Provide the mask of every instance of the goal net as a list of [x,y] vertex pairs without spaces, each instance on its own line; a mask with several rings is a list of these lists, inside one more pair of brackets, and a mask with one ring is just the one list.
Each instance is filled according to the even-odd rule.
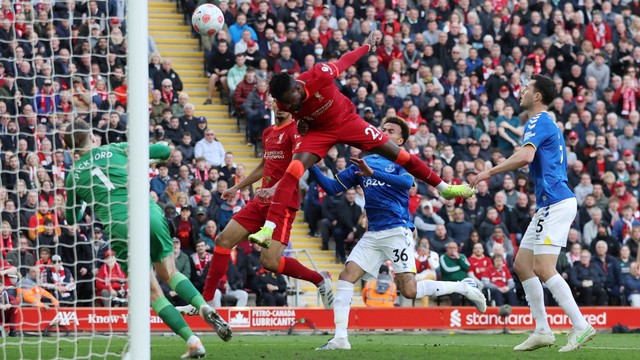
[[[1,148],[0,225],[0,273],[1,359],[37,359],[48,358],[69,359],[121,357],[127,344],[129,284],[125,269],[128,259],[116,259],[127,237],[108,242],[113,225],[127,225],[128,220],[109,213],[104,209],[128,209],[127,182],[128,163],[114,160],[109,152],[86,153],[91,143],[79,148],[77,136],[71,145],[65,134],[79,131],[73,123],[80,119],[88,124],[96,144],[117,144],[127,141],[132,104],[127,78],[131,70],[128,63],[130,31],[136,31],[136,24],[127,21],[125,0],[40,1],[4,0],[0,9],[0,132]],[[137,45],[144,57],[144,70],[146,66],[147,42]],[[125,192],[110,191],[124,186]]]

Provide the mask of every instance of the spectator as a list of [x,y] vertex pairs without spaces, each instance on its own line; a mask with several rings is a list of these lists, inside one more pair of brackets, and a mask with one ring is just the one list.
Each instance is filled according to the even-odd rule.
[[482,278],[484,286],[488,288],[491,295],[491,299],[495,301],[496,306],[501,306],[506,303],[512,306],[518,305],[518,303],[515,291],[515,283],[508,268],[505,264],[503,257],[500,255],[493,255],[492,260],[493,266],[488,267]]
[[468,239],[471,233],[474,229],[473,225],[468,221],[465,220],[465,214],[463,208],[456,208],[453,212],[453,221],[446,224],[446,228],[449,235],[456,243],[461,244]]
[[245,108],[243,104],[248,100],[248,98],[257,86],[257,79],[255,71],[253,67],[248,67],[246,72],[242,81],[237,84],[236,89],[233,93],[233,106],[239,117],[244,118],[246,114]]
[[71,271],[62,265],[62,258],[58,255],[54,255],[52,258],[53,265],[47,268],[43,277],[44,281],[42,287],[52,293],[58,301],[67,306],[74,306],[76,284]]
[[433,206],[430,202],[425,200],[421,204],[419,211],[415,213],[414,223],[416,227],[418,233],[418,237],[423,237],[432,238],[435,232],[436,225],[445,224],[445,222],[440,216],[433,212]]
[[247,67],[245,64],[246,58],[244,53],[240,53],[235,55],[235,65],[228,70],[227,77],[227,83],[229,90],[230,96],[233,96],[237,86],[243,80],[245,75],[247,71]]
[[622,210],[622,216],[617,222],[613,223],[612,236],[617,239],[620,244],[622,244],[630,238],[633,227],[640,226],[640,221],[634,218],[634,210],[632,206],[626,205]]
[[6,257],[6,261],[17,268],[21,276],[23,277],[27,275],[28,269],[35,265],[36,260],[33,254],[33,248],[31,248],[27,237],[21,236],[18,243],[19,244],[18,248],[8,252]]
[[[17,267],[13,265],[7,261],[2,257],[0,257],[0,286],[2,287],[2,291],[0,294],[4,295],[4,290],[7,288],[11,288],[14,284],[16,279],[20,276],[26,276],[26,271],[24,275],[19,275]],[[5,297],[4,302],[0,300],[0,304],[6,305],[6,299]]]
[[617,259],[616,259],[608,254],[608,248],[607,243],[601,240],[596,243],[595,250],[596,250],[591,261],[596,265],[602,268],[605,274],[605,288],[609,296],[609,300],[608,304],[613,305],[619,305],[621,301],[623,281]]
[[436,252],[431,250],[430,247],[429,239],[425,237],[420,239],[417,250],[415,254],[416,258],[416,281],[427,280],[436,280],[438,271],[440,266],[439,261],[439,256]]
[[[157,88],[160,89],[162,93],[162,98],[165,103],[173,109],[175,104],[178,104],[179,98],[177,91],[173,87],[173,83],[170,79],[166,78],[161,81],[161,85]],[[175,112],[174,110],[174,115],[178,115]]]
[[207,99],[205,100],[204,105],[212,104],[211,99],[218,85],[220,86],[220,92],[223,104],[228,103],[229,91],[227,80],[227,75],[229,70],[234,64],[234,54],[228,50],[229,45],[227,41],[220,39],[218,43],[217,49],[211,57],[207,64],[207,70],[210,74]]
[[126,276],[119,265],[116,260],[115,253],[113,250],[108,250],[105,254],[105,262],[100,268],[96,276],[96,295],[101,302],[103,306],[109,307],[122,306],[126,306],[127,298],[127,287]]
[[163,194],[167,188],[169,180],[171,179],[168,174],[168,168],[166,163],[160,163],[157,167],[158,171],[158,175],[154,177],[150,180],[150,190],[155,192],[157,194]]
[[0,251],[3,258],[7,259],[7,254],[13,250],[16,245],[15,236],[12,230],[11,224],[7,221],[2,221],[2,228],[0,242]]
[[[603,221],[602,216],[602,212],[599,208],[595,207],[590,210],[591,220],[587,222],[584,226],[583,231],[583,235],[582,239],[584,244],[587,246],[595,245],[594,240],[597,239],[605,239],[609,237],[610,232],[610,228]],[[613,238],[615,242],[619,241]],[[616,248],[616,251],[619,247],[619,244]],[[595,246],[592,247],[595,249]]]
[[607,294],[605,288],[605,282],[606,276],[602,268],[592,263],[591,262],[591,254],[588,250],[584,249],[581,253],[579,262],[574,265],[570,273],[570,283],[577,293],[578,303],[583,306],[602,306],[606,304],[607,300]]
[[35,266],[30,268],[26,276],[21,279],[16,285],[17,288],[16,293],[23,303],[47,310],[50,304],[55,307],[59,307],[59,301],[50,293],[38,285],[40,277],[40,270]]
[[222,165],[225,154],[224,148],[222,144],[215,138],[215,132],[211,129],[207,129],[205,133],[205,138],[196,143],[195,149],[194,153],[195,157],[203,157],[206,161],[207,165],[213,167],[218,167]]
[[353,188],[345,191],[345,194],[342,200],[337,203],[336,210],[337,215],[336,217],[337,223],[335,229],[334,227],[333,235],[336,245],[336,259],[342,263],[346,263],[345,245],[357,242],[358,223],[363,210],[355,203],[356,192]]
[[[467,277],[467,273],[470,268],[470,264],[465,255],[458,253],[458,245],[453,241],[451,241],[446,244],[446,252],[440,256],[440,266],[442,278],[442,281],[459,281]],[[450,297],[452,306],[460,306],[462,299],[460,294],[450,294],[449,297]]]
[[[9,331],[8,335],[11,337],[19,336],[19,334],[16,330],[19,326],[19,309],[20,301],[17,299],[10,293],[9,288],[10,284],[0,283],[0,315],[3,320],[2,323],[3,329],[8,324]],[[0,270],[1,273],[4,270]]]
[[495,227],[492,234],[490,238],[487,242],[487,246],[490,248],[493,248],[494,244],[498,243],[502,245],[507,255],[512,257],[516,255],[512,244],[510,239],[505,236],[504,230],[500,227]]
[[271,125],[271,110],[268,104],[268,83],[263,80],[259,80],[256,87],[248,96],[242,105],[247,121],[247,143],[255,143],[260,137],[265,128]]
[[171,60],[167,59],[163,59],[161,68],[155,74],[153,79],[154,81],[154,89],[161,89],[165,84],[164,80],[170,80],[174,91],[179,92],[183,91],[183,84],[179,76],[173,69]]
[[389,274],[389,267],[385,265],[382,265],[379,270],[378,278],[367,281],[362,291],[362,297],[364,302],[367,307],[393,307],[397,298],[397,288],[393,279]]
[[173,244],[173,248],[174,252],[173,253],[175,261],[176,270],[182,274],[188,279],[191,279],[191,265],[189,257],[181,251],[181,243],[178,238],[172,237]]
[[624,244],[625,245],[629,248],[631,258],[638,258],[638,251],[640,244],[640,226],[634,226],[632,229],[631,235]]
[[630,273],[625,276],[624,281],[625,294],[629,303],[633,307],[640,307],[640,263],[636,262],[632,262],[630,268],[631,269]]
[[485,249],[483,244],[478,242],[473,245],[473,250],[472,254],[468,259],[470,266],[468,274],[470,278],[474,280],[481,290],[484,286],[482,279],[489,270],[493,265],[492,259],[485,254]]
[[174,218],[171,225],[174,236],[180,240],[182,251],[189,256],[195,252],[195,246],[198,238],[199,228],[196,222],[196,220],[191,217],[191,210],[188,205],[180,208],[180,214],[178,217]]
[[[200,235],[199,239],[205,241],[205,247],[208,252],[212,252],[215,245],[215,240],[217,236],[217,225],[214,220],[208,220],[205,225],[201,229]],[[211,196],[209,192],[209,197]],[[205,195],[207,191],[206,190]]]
[[260,292],[261,301],[263,306],[287,306],[287,301],[286,294],[287,284],[283,275],[271,272],[264,269],[260,269],[257,276],[258,285]]

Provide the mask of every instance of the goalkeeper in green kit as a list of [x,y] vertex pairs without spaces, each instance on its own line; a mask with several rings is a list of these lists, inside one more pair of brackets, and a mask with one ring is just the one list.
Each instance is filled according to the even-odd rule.
[[[83,206],[90,206],[110,237],[110,244],[124,271],[127,272],[128,246],[128,176],[127,172],[128,160],[128,143],[114,144],[96,147],[90,126],[82,120],[75,120],[72,130],[64,136],[65,144],[79,156],[66,179],[67,203],[66,214],[67,220],[71,225],[75,223]],[[232,330],[213,308],[206,304],[202,296],[185,276],[176,270],[173,255],[173,245],[168,226],[161,208],[150,199],[150,257],[158,277],[165,282],[184,300],[199,310],[200,316],[215,329],[219,337],[228,342],[232,336]],[[151,278],[151,307],[173,331],[187,341],[188,351],[181,358],[204,358],[205,350],[199,338],[195,336],[180,314],[170,303],[163,293],[152,271]],[[171,151],[166,145],[156,144],[149,147],[150,159],[165,160],[169,158]],[[131,239],[131,241],[147,241],[147,239]]]

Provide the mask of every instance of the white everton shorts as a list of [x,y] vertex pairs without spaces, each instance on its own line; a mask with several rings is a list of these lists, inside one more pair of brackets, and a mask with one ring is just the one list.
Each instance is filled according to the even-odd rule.
[[408,228],[404,227],[397,227],[380,231],[367,231],[353,249],[347,259],[347,262],[351,261],[355,263],[365,271],[364,280],[369,280],[377,278],[380,266],[388,260],[392,260],[394,273],[399,273],[416,272],[413,232]]
[[545,255],[543,254],[555,255],[559,254],[562,247],[566,246],[569,231],[572,223],[577,213],[577,203],[576,198],[568,198],[557,203],[542,207],[537,210],[526,231],[521,241],[520,248],[529,249],[533,251],[535,255]]

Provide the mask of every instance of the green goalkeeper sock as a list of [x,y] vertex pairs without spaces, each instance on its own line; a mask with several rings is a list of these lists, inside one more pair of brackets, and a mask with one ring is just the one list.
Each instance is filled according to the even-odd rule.
[[175,307],[174,308],[166,297],[161,297],[152,303],[152,308],[156,313],[164,322],[167,326],[186,341],[194,334],[187,324],[182,316]]
[[170,288],[176,292],[181,299],[194,306],[196,309],[200,310],[201,307],[207,304],[202,296],[193,285],[182,273],[177,272],[169,281]]

